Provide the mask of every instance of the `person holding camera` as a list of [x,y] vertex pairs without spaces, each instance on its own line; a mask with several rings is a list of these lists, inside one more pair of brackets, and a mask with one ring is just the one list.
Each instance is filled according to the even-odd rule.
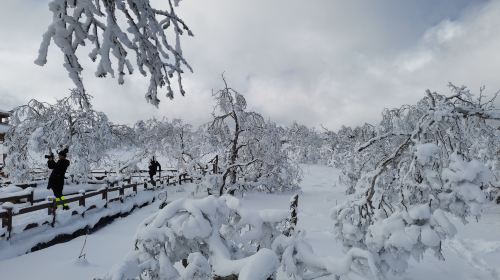
[[[64,201],[63,191],[65,174],[68,167],[71,163],[66,158],[68,151],[68,147],[58,152],[58,158],[57,163],[54,159],[54,154],[50,152],[50,155],[44,156],[48,159],[47,164],[49,169],[53,169],[49,177],[47,189],[52,189],[57,202]],[[68,211],[69,206],[65,203],[63,203],[63,209]]]

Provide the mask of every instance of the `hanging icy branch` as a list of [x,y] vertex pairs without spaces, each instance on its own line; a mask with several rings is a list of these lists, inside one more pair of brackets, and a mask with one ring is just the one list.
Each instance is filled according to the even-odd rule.
[[[144,76],[150,75],[149,87],[146,96],[147,101],[157,106],[159,102],[158,88],[166,87],[166,96],[173,99],[174,93],[171,86],[171,81],[176,75],[179,93],[185,94],[182,83],[183,68],[192,69],[183,56],[180,44],[180,38],[185,32],[190,36],[194,35],[188,27],[177,15],[174,8],[178,4],[179,0],[168,0],[168,8],[164,10],[159,10],[152,7],[149,0],[54,0],[49,3],[49,8],[53,15],[53,20],[43,35],[36,64],[43,66],[47,61],[47,54],[51,39],[61,50],[64,57],[64,65],[70,77],[78,88],[84,93],[84,85],[82,79],[82,67],[77,54],[78,48],[89,44],[94,46],[89,55],[92,61],[97,61],[97,69],[95,73],[96,77],[106,77],[109,73],[113,78],[117,73],[119,85],[124,83],[124,75],[133,73],[134,68],[129,59],[129,51],[134,53],[138,70]],[[174,38],[175,42],[168,41],[170,37]],[[116,59],[113,66],[111,56]],[[171,34],[166,34],[169,29]]]

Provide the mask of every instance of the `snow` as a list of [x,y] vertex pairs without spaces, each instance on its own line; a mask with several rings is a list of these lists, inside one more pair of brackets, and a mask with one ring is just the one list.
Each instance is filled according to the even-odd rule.
[[10,127],[9,125],[3,124],[0,123],[0,134],[2,134],[7,133]]
[[243,280],[266,280],[278,267],[279,263],[278,259],[276,255],[273,251],[264,248],[256,253],[255,255],[251,256],[249,260],[245,266],[241,270],[238,279]]
[[[444,279],[465,280],[493,280],[498,274],[497,264],[500,260],[500,207],[491,204],[486,206],[479,222],[473,221],[463,226],[457,219],[449,218],[440,210],[434,211],[430,216],[424,206],[413,208],[408,218],[430,219],[429,226],[422,228],[421,241],[430,246],[436,245],[436,234],[431,227],[435,223],[448,232],[456,232],[456,227],[460,229],[456,237],[442,244],[446,261],[440,261],[434,257],[432,252],[426,252],[423,260],[418,263],[412,260],[406,273],[402,276],[389,276],[389,280],[403,279],[408,280],[440,280]],[[89,235],[85,250],[87,262],[77,261],[85,237],[81,236],[65,243],[56,245],[33,253],[0,261],[0,271],[3,279],[43,279],[49,276],[51,280],[68,279],[68,275],[75,280],[101,277],[111,271],[111,267],[121,262],[133,247],[136,230],[141,222],[157,211],[160,201],[137,210],[127,217],[118,219],[111,224]],[[305,240],[310,244],[314,254],[320,257],[325,265],[334,263],[329,261],[347,257],[332,233],[332,222],[330,216],[330,209],[345,200],[345,187],[338,182],[339,171],[331,167],[307,165],[303,166],[304,172],[304,179],[301,185],[302,191],[299,196],[298,228],[306,233]],[[280,212],[288,210],[291,194],[281,194],[275,195],[255,193],[239,197],[239,204],[234,200],[228,203],[235,208],[240,207],[249,211],[264,209],[276,209],[266,213],[268,218],[278,218]],[[241,268],[241,276],[255,277],[250,279],[259,279],[260,275],[251,275],[259,271],[251,271],[250,266],[268,267],[270,269],[276,264],[271,252],[264,251],[266,263],[245,262],[248,268]],[[194,186],[190,184],[168,188],[169,200],[189,196]],[[206,264],[202,256],[192,255],[189,262],[192,266],[185,269],[181,275],[190,275]],[[402,240],[411,240],[416,233],[400,232]],[[347,279],[358,280],[365,279],[357,275],[350,275]],[[399,227],[397,221],[390,227],[396,231]],[[285,273],[279,273],[278,279],[287,279]],[[262,258],[256,258],[254,262],[262,262]],[[345,265],[349,264],[349,259],[345,258]]]
[[439,153],[439,149],[438,146],[432,143],[427,143],[425,144],[420,144],[416,146],[416,152],[415,154],[419,163],[423,165],[427,163],[431,160],[433,156],[437,155]]

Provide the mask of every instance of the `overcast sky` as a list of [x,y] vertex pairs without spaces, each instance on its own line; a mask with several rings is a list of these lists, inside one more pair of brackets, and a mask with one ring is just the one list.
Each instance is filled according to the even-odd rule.
[[[124,87],[118,85],[115,79],[99,79],[94,77],[95,66],[89,63],[84,75],[84,81],[89,92],[93,95],[96,109],[106,112],[112,121],[131,124],[139,119],[164,116],[181,118],[196,124],[207,121],[212,110],[211,90],[221,87],[220,73],[224,72],[230,84],[246,96],[250,108],[281,124],[288,124],[294,121],[317,127],[322,124],[332,129],[345,125],[353,125],[378,121],[382,108],[395,107],[421,99],[426,88],[448,94],[447,82],[470,86],[475,92],[483,84],[490,93],[500,89],[500,1],[460,0],[367,0],[363,1],[309,0],[184,0],[177,11],[195,33],[195,37],[183,40],[184,54],[194,68],[194,73],[185,76],[187,97],[177,96],[173,101],[163,98],[158,109],[145,102],[144,95],[148,87],[146,79],[127,77]],[[46,0],[3,0],[0,12],[0,108],[7,109],[25,103],[32,98],[51,102],[64,96],[73,85],[62,65],[62,56],[57,48],[52,44],[46,67],[39,67],[34,64],[41,36],[51,19]],[[154,0],[157,6],[166,5],[166,0]],[[87,53],[82,53],[81,60],[87,60]]]

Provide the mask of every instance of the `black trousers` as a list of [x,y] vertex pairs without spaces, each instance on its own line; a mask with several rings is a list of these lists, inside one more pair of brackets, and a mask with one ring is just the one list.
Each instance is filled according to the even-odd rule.
[[54,194],[55,197],[58,198],[62,197],[63,195],[63,189],[61,188],[52,188],[52,190]]
[[154,180],[154,178],[153,178],[155,174],[150,173],[149,176],[150,174],[150,181],[153,186],[156,186],[156,182]]

